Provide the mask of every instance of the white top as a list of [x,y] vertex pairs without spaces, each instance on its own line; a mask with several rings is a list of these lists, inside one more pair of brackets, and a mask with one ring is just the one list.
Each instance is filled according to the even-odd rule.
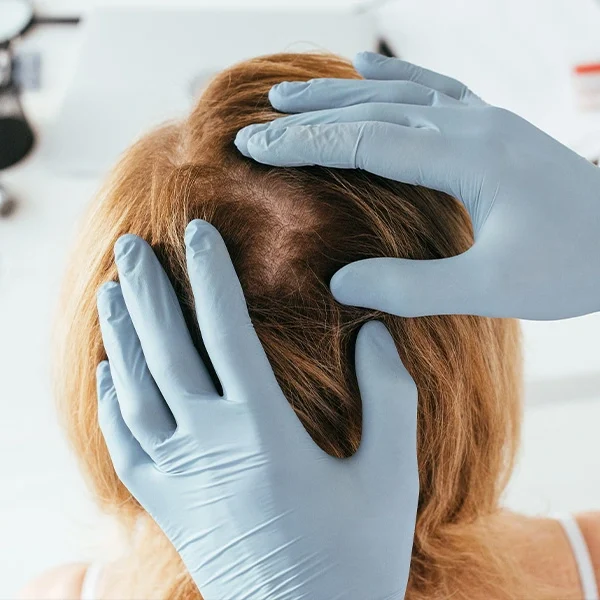
[[563,528],[570,543],[577,566],[584,600],[599,600],[599,596],[594,569],[586,542],[575,518],[571,515],[567,515],[556,518]]
[[99,600],[99,582],[103,567],[102,563],[92,563],[87,569],[82,583],[81,596],[81,600]]
[[[578,524],[572,515],[559,516],[557,520],[561,525],[570,543],[578,569],[580,582],[583,594],[583,600],[600,600],[595,576],[595,572],[587,545]],[[103,565],[100,563],[93,563],[87,569],[82,585],[81,600],[99,600],[98,589],[98,584],[102,571]]]

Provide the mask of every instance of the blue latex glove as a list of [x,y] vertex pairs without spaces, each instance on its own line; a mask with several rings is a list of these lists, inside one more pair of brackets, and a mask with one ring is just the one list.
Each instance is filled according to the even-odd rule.
[[458,81],[399,60],[362,52],[355,60],[355,67],[367,80],[324,79],[307,82],[286,82],[271,88],[270,101],[277,110],[302,113],[240,130],[235,143],[242,153],[262,163],[279,166],[319,165],[339,168],[362,169],[387,178],[445,192],[461,200],[472,218],[476,243],[465,253],[448,259],[421,261],[387,258],[368,259],[343,267],[331,280],[331,291],[340,302],[407,316],[442,314],[465,314],[545,320],[572,317],[600,310],[600,170],[526,121],[509,111],[487,105]]
[[361,328],[356,345],[356,369],[364,410],[362,442],[355,456],[342,460],[327,455],[313,442],[282,393],[249,318],[241,288],[222,238],[209,223],[194,220],[186,229],[187,263],[203,339],[225,393],[219,396],[189,335],[173,288],[148,244],[132,235],[121,237],[115,248],[120,284],[111,282],[100,288],[98,303],[103,339],[109,359],[98,368],[99,421],[118,476],[173,542],[206,600],[251,599],[270,600],[403,599],[409,571],[418,494],[418,474],[416,456],[416,386],[401,362],[390,334],[382,323],[372,321]]

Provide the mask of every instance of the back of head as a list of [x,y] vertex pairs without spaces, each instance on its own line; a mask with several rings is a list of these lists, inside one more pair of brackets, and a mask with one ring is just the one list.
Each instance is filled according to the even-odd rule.
[[[281,54],[249,60],[223,72],[210,84],[185,122],[168,125],[144,137],[126,153],[84,225],[67,282],[61,328],[62,348],[58,365],[59,396],[68,431],[84,469],[102,506],[118,515],[130,531],[133,520],[145,514],[115,476],[97,423],[94,378],[96,365],[104,356],[95,307],[95,292],[102,282],[116,277],[112,248],[120,234],[137,233],[152,245],[175,286],[198,349],[203,352],[185,267],[183,232],[188,221],[201,217],[216,226],[225,240],[246,296],[250,315],[285,394],[310,434],[323,449],[339,457],[351,455],[360,444],[361,408],[353,366],[354,340],[360,325],[374,317],[383,321],[392,333],[400,353],[419,390],[418,441],[421,492],[408,598],[443,597],[463,586],[467,598],[469,582],[481,579],[491,585],[505,585],[509,597],[508,568],[494,556],[482,519],[497,511],[499,498],[514,458],[520,419],[520,364],[517,323],[459,315],[406,319],[337,304],[328,290],[329,278],[342,266],[358,259],[385,256],[425,259],[453,256],[469,248],[473,236],[468,217],[457,201],[439,192],[393,182],[361,172],[316,168],[271,168],[242,157],[232,143],[240,127],[277,118],[266,97],[271,85],[284,80],[306,80],[317,77],[359,78],[351,64],[337,57],[317,54]],[[160,533],[148,523],[144,541],[134,540],[130,568],[136,571],[136,594],[191,598],[198,595]]]

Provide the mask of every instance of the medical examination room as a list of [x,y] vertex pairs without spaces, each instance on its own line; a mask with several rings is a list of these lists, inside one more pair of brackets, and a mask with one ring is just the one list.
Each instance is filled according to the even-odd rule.
[[0,0],[0,600],[599,600],[600,588],[600,0]]

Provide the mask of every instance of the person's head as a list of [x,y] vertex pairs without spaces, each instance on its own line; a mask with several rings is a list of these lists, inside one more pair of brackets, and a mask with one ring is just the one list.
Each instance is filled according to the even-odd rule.
[[[514,459],[520,423],[520,363],[518,326],[515,322],[466,316],[446,316],[406,319],[337,304],[327,287],[331,276],[342,266],[358,259],[383,256],[425,259],[448,257],[464,251],[473,243],[469,217],[456,200],[442,193],[389,181],[363,172],[317,168],[271,168],[243,157],[232,144],[238,129],[255,122],[266,122],[280,116],[270,106],[267,95],[271,86],[284,80],[305,80],[321,77],[359,78],[350,63],[335,56],[318,54],[278,54],[247,61],[224,71],[209,85],[185,122],[170,124],[148,134],[127,151],[83,225],[65,289],[58,368],[58,394],[68,431],[84,470],[102,507],[120,517],[126,528],[133,530],[133,520],[146,514],[115,476],[96,418],[95,370],[104,355],[96,310],[96,291],[103,282],[117,277],[112,248],[120,235],[131,232],[145,238],[154,248],[173,283],[198,348],[202,348],[185,267],[183,232],[190,219],[203,218],[217,227],[226,242],[246,296],[249,313],[287,399],[317,443],[328,452],[341,457],[351,455],[360,444],[361,406],[353,367],[355,335],[363,322],[376,318],[385,322],[419,391],[418,424],[418,456],[421,492],[408,598],[437,597],[459,585],[483,576],[491,585],[509,576],[500,564],[486,566],[491,551],[480,519],[494,513]],[[164,594],[192,599],[197,593],[157,528],[147,524],[144,543],[133,543],[139,593],[151,595],[160,580]]]

